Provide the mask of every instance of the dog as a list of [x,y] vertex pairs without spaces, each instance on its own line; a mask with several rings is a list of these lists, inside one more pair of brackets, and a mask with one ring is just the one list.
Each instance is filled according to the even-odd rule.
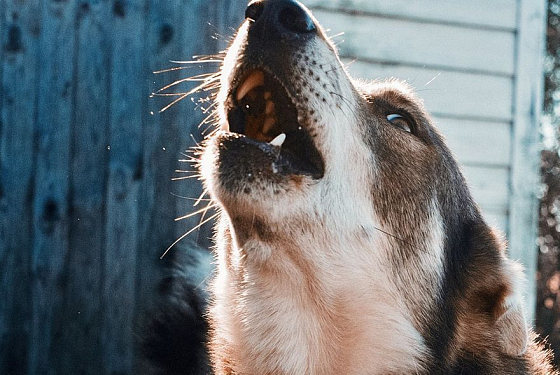
[[248,4],[245,20],[228,49],[221,68],[217,98],[218,129],[206,140],[200,157],[200,170],[206,187],[220,211],[215,233],[216,274],[210,288],[208,352],[213,373],[218,375],[451,374],[558,374],[550,364],[551,356],[527,326],[522,305],[523,277],[521,266],[507,258],[505,242],[498,232],[487,225],[470,193],[461,171],[419,98],[407,84],[396,80],[365,82],[350,79],[333,45],[316,19],[301,3],[293,0],[258,0]]

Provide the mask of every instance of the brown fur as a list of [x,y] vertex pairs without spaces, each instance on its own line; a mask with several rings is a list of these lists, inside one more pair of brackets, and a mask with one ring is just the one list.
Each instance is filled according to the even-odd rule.
[[[218,273],[214,286],[214,302],[209,314],[212,328],[211,352],[216,374],[557,374],[549,364],[549,355],[527,329],[522,306],[518,266],[506,257],[505,244],[486,224],[471,196],[461,171],[419,99],[406,84],[395,81],[361,83],[350,80],[338,60],[335,49],[320,30],[305,38],[272,34],[275,11],[296,3],[278,0],[259,1],[264,8],[260,21],[245,23],[229,50],[222,71],[222,87],[219,95],[222,131],[209,138],[202,160],[202,171],[211,195],[223,209],[216,236]],[[236,90],[256,66],[282,85],[297,110],[298,123],[303,127],[321,156],[324,169],[322,176],[280,172],[276,150],[231,132]],[[412,129],[410,133],[389,122],[386,115],[400,113]],[[251,120],[252,133],[260,134],[259,121]]]

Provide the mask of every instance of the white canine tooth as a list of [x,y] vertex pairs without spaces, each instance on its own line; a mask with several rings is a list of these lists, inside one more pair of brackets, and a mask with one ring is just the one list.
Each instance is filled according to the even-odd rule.
[[264,122],[262,130],[262,133],[265,134],[269,132],[273,127],[275,124],[276,120],[272,117],[267,117]]
[[286,138],[286,137],[285,133],[282,133],[276,137],[271,141],[269,143],[274,146],[279,147],[281,147],[284,142]]
[[264,85],[264,73],[261,71],[255,71],[248,76],[237,90],[236,99],[238,101],[242,100],[249,91],[256,87]]
[[270,100],[269,99],[266,103],[265,113],[268,115],[269,115],[274,111],[275,107],[274,103]]

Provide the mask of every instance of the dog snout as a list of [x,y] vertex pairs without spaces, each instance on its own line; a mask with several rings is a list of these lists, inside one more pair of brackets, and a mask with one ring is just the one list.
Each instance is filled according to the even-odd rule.
[[293,41],[316,33],[317,29],[314,21],[305,7],[298,2],[293,0],[257,0],[251,2],[246,9],[245,15],[247,20],[251,22],[249,33],[253,36],[264,40],[279,39]]

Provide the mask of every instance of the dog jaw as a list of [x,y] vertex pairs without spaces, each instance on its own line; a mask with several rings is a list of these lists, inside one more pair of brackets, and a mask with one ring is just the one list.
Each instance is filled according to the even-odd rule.
[[[286,54],[287,61],[279,66],[269,66],[266,61],[248,58],[244,48],[247,37],[247,22],[240,29],[226,56],[221,73],[221,87],[218,98],[221,131],[208,141],[201,162],[201,170],[207,189],[227,212],[243,212],[265,218],[267,222],[284,222],[286,218],[298,216],[320,215],[330,206],[357,194],[365,198],[367,188],[360,191],[349,191],[347,187],[340,185],[364,186],[370,172],[369,152],[359,135],[355,109],[359,104],[360,98],[351,83],[345,70],[333,51],[333,46],[324,38],[315,38],[305,46]],[[303,174],[286,174],[279,171],[275,161],[274,148],[286,147],[289,139],[280,147],[270,147],[247,140],[248,136],[229,132],[228,117],[228,108],[247,71],[257,68],[271,72],[280,81],[296,108],[298,125],[310,136],[324,163],[324,173],[319,179]],[[347,157],[353,160],[351,175],[356,178],[356,182],[341,181],[341,177],[348,171]]]

